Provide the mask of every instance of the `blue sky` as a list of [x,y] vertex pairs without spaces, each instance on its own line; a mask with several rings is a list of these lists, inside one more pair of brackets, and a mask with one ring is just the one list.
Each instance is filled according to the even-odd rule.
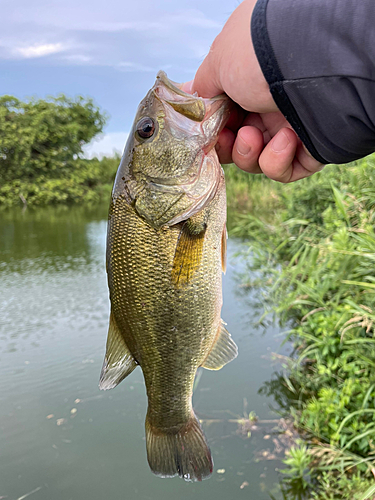
[[0,38],[0,93],[14,95],[22,99],[31,96],[43,97],[63,93],[72,96],[78,95],[91,96],[101,108],[109,113],[110,117],[103,139],[89,148],[89,153],[110,153],[114,149],[122,149],[139,102],[153,83],[158,69],[164,69],[173,81],[185,81],[191,79],[214,39],[233,10],[239,4],[238,0],[177,1],[79,0],[0,0],[2,23]]

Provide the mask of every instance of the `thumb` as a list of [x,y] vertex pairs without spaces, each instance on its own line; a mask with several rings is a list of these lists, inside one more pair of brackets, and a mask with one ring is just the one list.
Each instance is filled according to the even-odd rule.
[[182,90],[187,93],[192,94],[194,93],[193,88],[194,80],[190,80],[192,81],[185,82],[181,84],[181,90]]
[[182,85],[183,90],[189,93],[197,92],[200,97],[206,97],[208,98],[213,97],[222,93],[223,89],[220,83],[219,74],[218,70],[219,66],[215,49],[215,40],[208,54],[198,69],[194,78],[191,82],[186,83]]

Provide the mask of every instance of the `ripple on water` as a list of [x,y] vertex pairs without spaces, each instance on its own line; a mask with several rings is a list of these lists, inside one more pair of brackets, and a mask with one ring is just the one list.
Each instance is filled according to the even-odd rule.
[[225,474],[214,473],[213,478],[200,484],[186,484],[180,480],[161,481],[149,472],[145,455],[144,430],[146,399],[142,374],[138,368],[114,391],[99,392],[98,382],[104,351],[108,324],[109,306],[105,267],[106,215],[91,214],[79,209],[71,209],[10,215],[0,220],[0,451],[0,495],[16,498],[34,490],[37,500],[125,498],[164,500],[179,498],[185,500],[203,497],[207,500],[227,500],[245,495],[248,500],[269,500],[268,490],[277,480],[275,465],[253,462],[255,451],[263,446],[262,436],[254,434],[251,439],[243,439],[236,433],[237,425],[230,422],[234,415],[242,416],[244,400],[250,401],[248,411],[254,410],[261,419],[274,418],[266,399],[258,394],[259,386],[272,375],[274,368],[262,358],[268,347],[277,348],[271,332],[263,337],[253,333],[249,325],[246,301],[239,294],[235,274],[241,266],[233,257],[240,245],[229,239],[227,274],[224,281],[224,298],[223,317],[240,350],[239,358],[219,372],[202,371],[194,397],[194,406],[199,417],[218,422],[211,425],[203,424],[213,452],[216,469],[225,470]]

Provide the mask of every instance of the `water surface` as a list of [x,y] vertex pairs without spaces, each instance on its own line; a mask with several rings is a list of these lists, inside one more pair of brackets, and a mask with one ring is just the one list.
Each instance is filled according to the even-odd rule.
[[98,380],[103,359],[108,324],[109,306],[105,267],[106,206],[90,211],[81,208],[15,211],[2,214],[0,225],[0,498],[15,500],[26,497],[35,500],[131,499],[148,500],[188,499],[223,500],[233,499],[262,500],[279,497],[277,468],[280,464],[275,460],[258,460],[264,449],[272,451],[272,422],[262,422],[249,434],[240,432],[234,420],[253,410],[262,421],[278,418],[270,409],[271,400],[258,394],[259,389],[275,370],[270,358],[270,352],[279,350],[280,339],[275,339],[276,330],[270,329],[264,334],[251,328],[252,298],[243,291],[237,275],[244,270],[243,259],[234,257],[242,243],[230,240],[228,247],[228,269],[224,281],[224,302],[222,316],[239,348],[238,358],[218,372],[203,371],[194,395],[193,404],[210,444],[215,466],[212,478],[199,484],[186,483],[178,478],[164,480],[153,476],[147,465],[144,435],[146,396],[141,370],[137,369],[114,390],[103,392],[98,390]]

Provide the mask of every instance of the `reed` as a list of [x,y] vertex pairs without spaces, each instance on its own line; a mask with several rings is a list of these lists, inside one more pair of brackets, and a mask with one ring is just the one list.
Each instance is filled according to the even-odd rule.
[[[289,328],[285,338],[293,343],[294,351],[281,384],[272,384],[264,391],[274,392],[293,415],[296,427],[305,431],[310,438],[310,446],[295,450],[286,463],[291,471],[296,470],[303,476],[295,462],[305,463],[303,455],[314,457],[309,463],[310,476],[315,491],[313,498],[330,499],[336,498],[365,500],[374,497],[375,491],[371,488],[372,470],[375,466],[375,234],[375,156],[346,166],[330,166],[308,179],[286,186],[263,179],[249,182],[248,213],[244,210],[237,217],[231,229],[231,234],[248,239],[249,250],[248,266],[258,276],[253,281],[246,279],[246,286],[262,288],[263,315],[258,320],[264,324],[276,318]],[[318,442],[322,453],[317,453],[314,443]],[[229,193],[234,191],[228,177]],[[290,398],[285,400],[285,384]]]

